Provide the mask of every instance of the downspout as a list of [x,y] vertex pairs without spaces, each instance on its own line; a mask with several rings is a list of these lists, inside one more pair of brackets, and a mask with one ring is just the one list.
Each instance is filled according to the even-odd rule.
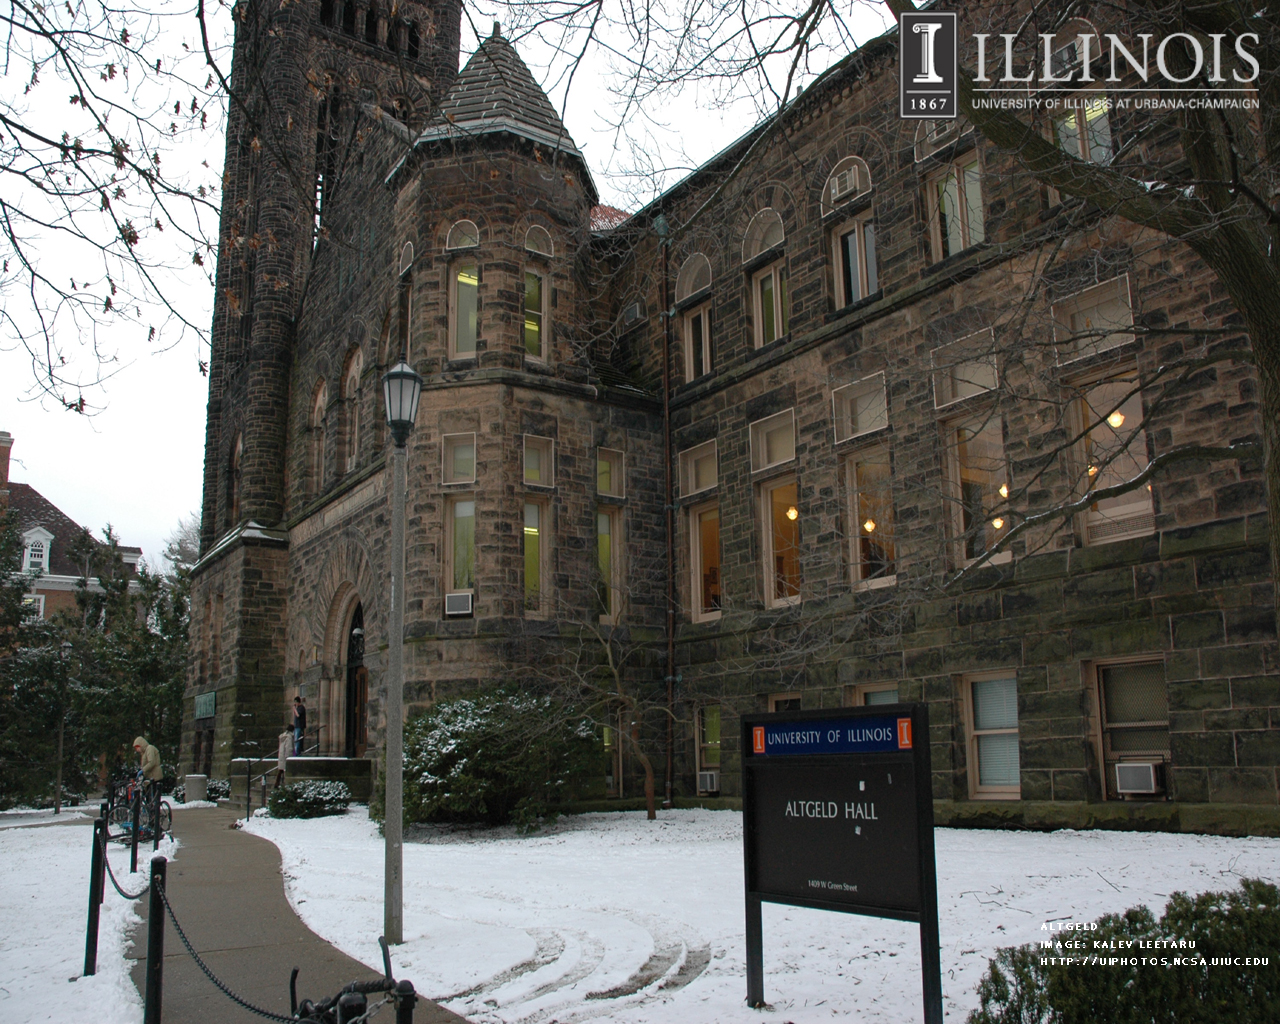
[[666,671],[665,676],[667,705],[664,798],[663,808],[673,807],[675,668],[674,653],[675,604],[674,514],[673,495],[670,390],[671,386],[670,367],[673,315],[669,290],[669,226],[665,217],[661,213],[654,219],[654,228],[659,237],[663,331],[664,516],[666,551]]

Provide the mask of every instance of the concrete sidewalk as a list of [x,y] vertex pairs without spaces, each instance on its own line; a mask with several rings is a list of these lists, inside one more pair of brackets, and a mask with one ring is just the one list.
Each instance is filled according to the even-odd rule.
[[[279,852],[271,842],[232,828],[236,813],[222,808],[176,810],[172,829],[182,844],[168,870],[168,899],[189,940],[213,973],[241,997],[260,1008],[285,1016],[289,1014],[289,978],[293,966],[299,967],[298,996],[316,1001],[330,997],[351,980],[373,980],[379,973],[350,958],[310,931],[296,915],[285,897]],[[210,982],[187,952],[171,923],[166,921],[162,1014],[163,1024],[247,1024],[264,1020],[231,1001]],[[137,930],[130,956],[136,960],[131,976],[145,998],[148,898],[138,901],[143,923]],[[415,1012],[415,1024],[466,1024],[465,1019],[431,1002],[420,999]],[[151,854],[149,844],[138,852],[140,870]]]

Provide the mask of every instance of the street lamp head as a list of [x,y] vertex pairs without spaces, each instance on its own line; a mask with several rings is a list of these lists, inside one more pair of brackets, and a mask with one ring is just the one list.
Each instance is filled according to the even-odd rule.
[[423,383],[422,379],[407,362],[401,361],[390,369],[383,377],[384,398],[387,421],[397,447],[404,447],[416,420],[417,409]]

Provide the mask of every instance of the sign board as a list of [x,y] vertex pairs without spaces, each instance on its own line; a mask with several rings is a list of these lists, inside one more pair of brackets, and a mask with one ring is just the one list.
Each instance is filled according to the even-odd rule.
[[899,89],[900,117],[910,119],[955,119],[958,114],[958,52],[957,15],[953,12],[926,11],[899,14]]
[[942,1012],[927,706],[897,704],[743,716],[742,720],[744,843],[747,914],[748,1004],[763,1006],[762,901],[919,922],[924,964],[925,1022],[941,1024]]
[[212,718],[215,713],[215,707],[216,691],[209,691],[195,696],[193,718],[197,719]]

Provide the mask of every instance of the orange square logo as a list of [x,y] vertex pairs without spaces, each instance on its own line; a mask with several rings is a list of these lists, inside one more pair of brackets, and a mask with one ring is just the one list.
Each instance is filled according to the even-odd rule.
[[755,726],[753,729],[753,752],[763,754],[765,751],[765,730],[763,726]]
[[898,745],[899,749],[912,749],[912,731],[910,718],[901,718],[897,720],[898,740]]

